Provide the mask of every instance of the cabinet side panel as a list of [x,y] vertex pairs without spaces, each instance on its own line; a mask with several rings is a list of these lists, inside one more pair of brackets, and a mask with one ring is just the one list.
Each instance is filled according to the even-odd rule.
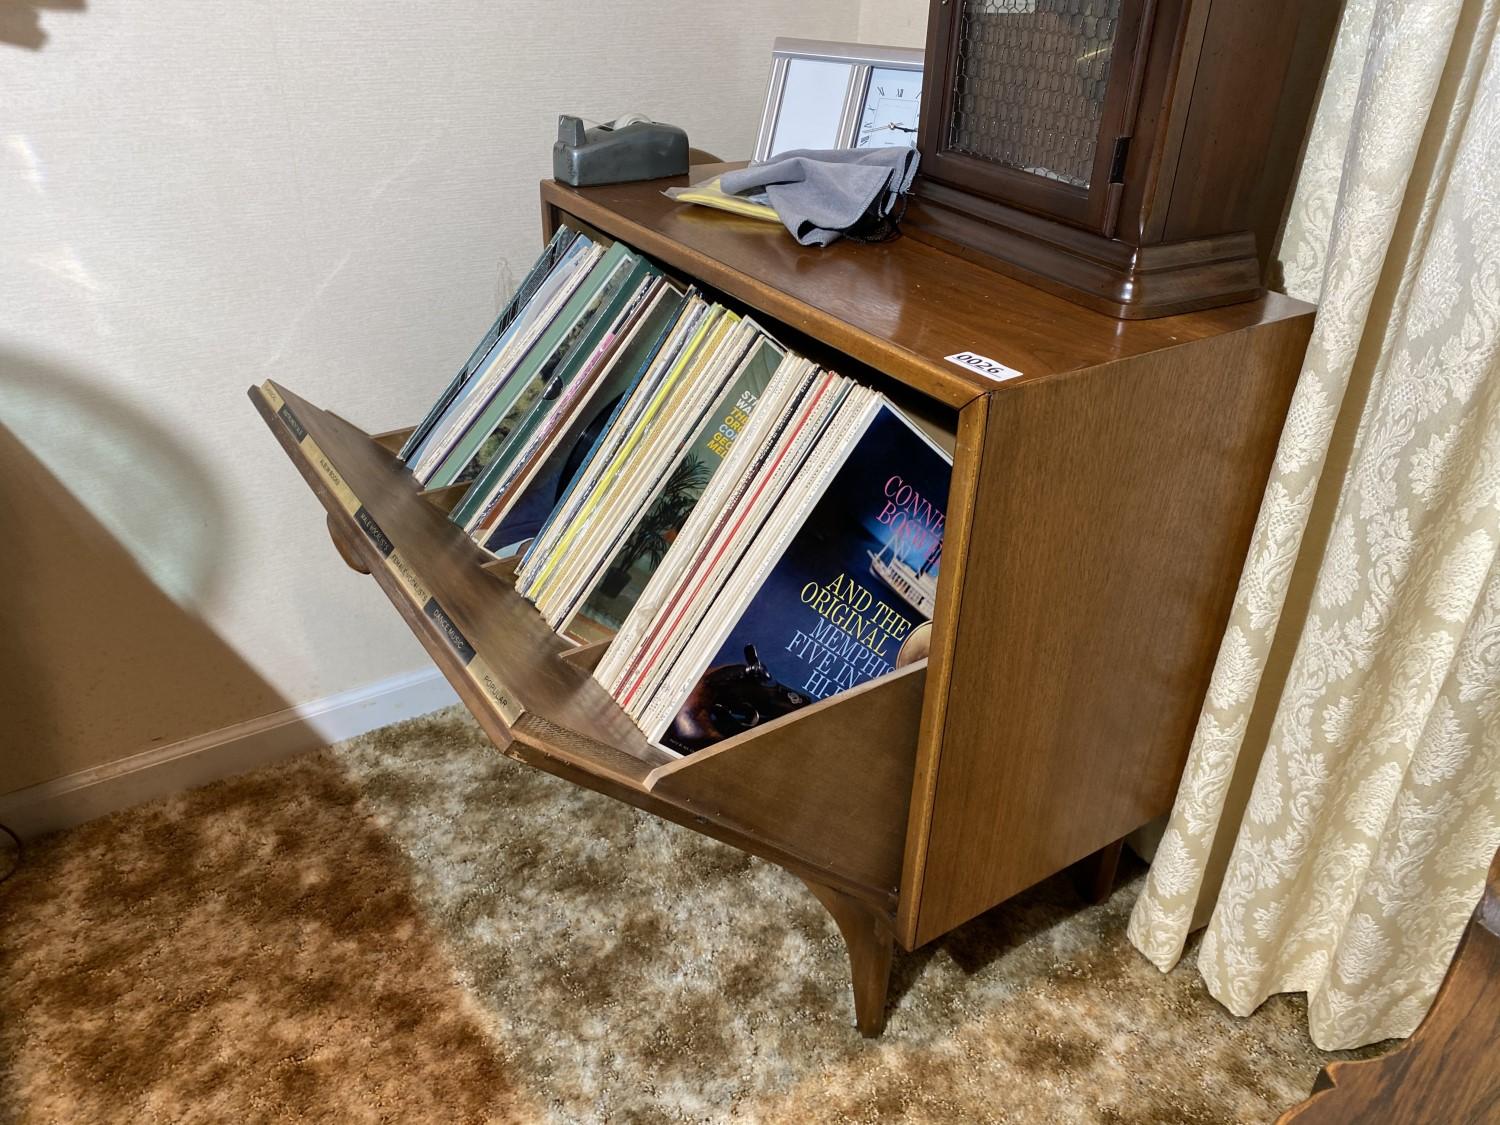
[[647,783],[652,793],[801,855],[813,857],[837,875],[870,889],[887,917],[896,895],[926,669],[919,664],[903,668],[657,769]]
[[1241,230],[1253,231],[1263,267],[1276,238],[1341,4],[1336,0],[1239,0],[1213,4],[1207,26],[1163,233],[1165,240],[1193,239]]
[[940,750],[926,768],[935,771],[914,941],[924,943],[1169,810],[1232,599],[1311,324],[1305,315],[990,396]]

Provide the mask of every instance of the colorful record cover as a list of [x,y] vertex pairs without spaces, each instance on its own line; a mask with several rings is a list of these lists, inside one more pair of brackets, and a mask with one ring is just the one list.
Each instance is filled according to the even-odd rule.
[[646,274],[654,272],[646,262],[626,254],[588,300],[572,324],[568,326],[488,437],[480,444],[469,464],[458,474],[453,483],[463,483],[477,479],[486,468],[498,461],[502,473],[560,396],[567,381],[575,374],[595,343]]
[[469,427],[428,481],[430,488],[472,481],[510,433],[509,427],[517,423],[545,389],[548,381],[538,373],[558,361],[597,311],[604,289],[618,280],[635,256],[617,242],[596,261],[549,325],[508,376],[506,390],[495,396]]
[[602,325],[587,355],[582,358],[577,373],[560,390],[541,421],[497,480],[498,458],[491,463],[449,518],[460,524],[477,543],[483,544],[533,477],[541,462],[552,455],[560,436],[558,430],[571,428],[578,411],[591,403],[603,377],[611,371],[620,351],[637,335],[648,310],[661,300],[664,282],[659,276],[644,280],[610,322]]
[[466,382],[478,369],[509,326],[513,323],[577,236],[573,230],[560,226],[467,361],[436,401],[422,421],[407,438],[398,455],[403,462],[412,460],[417,449],[422,446],[433,427],[458,395]]
[[690,290],[684,306],[635,386],[621,400],[599,438],[585,456],[583,465],[565,488],[560,499],[526,549],[517,571],[517,591],[534,601],[533,589],[548,572],[559,544],[569,534],[592,498],[601,476],[634,426],[634,420],[659,390],[660,383],[709,312],[709,306],[697,292]]
[[663,736],[663,745],[687,754],[925,657],[936,593],[952,460],[889,404],[882,407],[745,609]]
[[668,291],[650,312],[633,342],[613,358],[600,388],[555,443],[545,462],[500,522],[488,531],[484,544],[486,550],[505,558],[537,534],[582,468],[622,402],[645,373],[682,310],[688,296],[680,291]]
[[750,416],[784,356],[784,349],[767,336],[755,343],[703,428],[694,438],[686,454],[668,476],[659,495],[633,529],[588,598],[581,612],[593,621],[617,629],[635,603],[655,569],[683,527],[684,523]]
[[695,326],[690,338],[654,384],[640,407],[617,420],[624,434],[594,478],[575,515],[569,519],[525,594],[535,604],[541,605],[583,555],[581,548],[588,543],[596,516],[606,510],[619,480],[630,475],[636,457],[649,447],[657,426],[672,415],[690,384],[685,374],[703,359],[705,341],[714,339],[726,326],[727,311],[716,303]]
[[571,292],[583,275],[585,265],[602,251],[587,237],[579,235],[569,243],[554,267],[544,277],[516,316],[502,332],[476,370],[465,382],[406,461],[418,478],[426,484],[455,441],[460,439],[477,411],[494,396],[502,392],[515,363],[549,322],[567,293]]

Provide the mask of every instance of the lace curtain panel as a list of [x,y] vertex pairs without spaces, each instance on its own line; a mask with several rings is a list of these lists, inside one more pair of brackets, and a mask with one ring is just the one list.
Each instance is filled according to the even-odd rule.
[[1248,1014],[1274,992],[1306,991],[1312,1039],[1327,1050],[1411,1034],[1431,1003],[1500,839],[1500,48],[1495,33],[1498,0],[1351,0],[1346,4],[1282,245],[1288,291],[1319,303],[1318,317],[1173,812],[1129,927],[1132,942],[1163,970],[1176,962],[1196,921],[1208,917],[1197,963],[1211,993],[1235,1014]]

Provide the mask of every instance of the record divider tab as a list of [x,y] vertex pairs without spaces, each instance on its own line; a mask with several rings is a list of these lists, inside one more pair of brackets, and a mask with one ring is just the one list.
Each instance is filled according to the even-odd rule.
[[338,502],[382,558],[386,567],[398,580],[406,596],[434,626],[436,631],[463,666],[467,675],[497,708],[503,721],[512,728],[525,712],[470,643],[414,569],[404,558],[298,418],[271,381],[267,381],[257,389],[295,441],[301,453],[317,471]]

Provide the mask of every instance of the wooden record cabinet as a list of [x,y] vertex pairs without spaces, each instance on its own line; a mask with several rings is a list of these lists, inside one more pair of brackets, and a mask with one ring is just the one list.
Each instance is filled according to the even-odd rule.
[[[661,193],[682,178],[574,189],[550,180],[541,186],[545,233],[565,224],[603,241],[623,240],[676,276],[755,318],[796,350],[882,391],[954,454],[931,653],[923,660],[680,759],[651,744],[590,674],[605,644],[576,644],[553,631],[513,586],[513,562],[491,560],[446,516],[462,489],[424,490],[393,453],[411,430],[373,435],[272,381],[249,391],[257,408],[322,505],[336,546],[350,566],[373,577],[502,753],[773,862],[800,878],[832,916],[848,946],[857,1026],[868,1035],[882,1029],[893,952],[918,947],[1054,873],[1073,866],[1094,893],[1108,893],[1122,837],[1171,808],[1311,327],[1312,308],[1281,296],[1163,319],[1125,322],[1096,313],[912,239],[801,247],[778,225],[677,203]],[[1010,369],[1002,380],[949,357],[987,355]],[[693,169],[697,182],[728,170],[722,165]]]
[[1222,305],[1258,296],[1284,212],[1340,5],[1337,0],[932,0],[920,131],[921,177],[904,228],[918,237],[1117,318],[1145,318]]

